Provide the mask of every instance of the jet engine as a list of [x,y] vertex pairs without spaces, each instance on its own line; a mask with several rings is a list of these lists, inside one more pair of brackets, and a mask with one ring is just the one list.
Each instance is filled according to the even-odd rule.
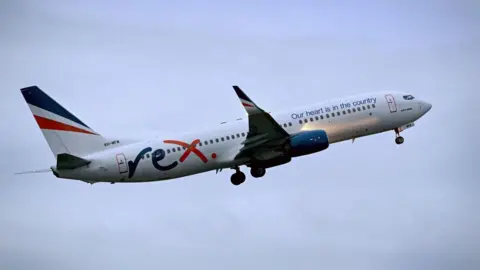
[[310,131],[305,131],[298,134],[292,136],[290,140],[290,144],[289,155],[295,157],[309,154],[325,150],[329,147],[329,142],[327,134],[324,130],[314,130]]

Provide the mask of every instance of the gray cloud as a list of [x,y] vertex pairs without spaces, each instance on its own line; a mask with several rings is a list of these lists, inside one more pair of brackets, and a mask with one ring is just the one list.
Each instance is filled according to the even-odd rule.
[[[27,1],[1,4],[2,40],[0,44],[2,104],[0,194],[0,269],[74,269],[97,268],[114,269],[155,268],[243,269],[247,268],[304,269],[332,268],[339,269],[477,269],[480,264],[478,177],[474,173],[479,145],[475,137],[480,131],[475,110],[479,95],[480,38],[474,27],[479,24],[477,2],[445,1],[420,4],[401,2],[387,6],[376,3],[341,6],[335,2],[272,4],[267,2],[235,4],[161,3],[68,2],[51,0],[41,4]],[[96,184],[92,186],[80,182],[57,179],[49,174],[14,176],[12,172],[49,167],[54,160],[18,89],[35,83],[96,130],[106,135],[126,137],[175,134],[214,126],[222,121],[234,119],[244,114],[231,88],[232,84],[240,84],[254,100],[266,109],[274,111],[350,94],[388,89],[406,91],[433,103],[433,109],[410,130],[405,131],[406,143],[399,148],[393,141],[393,134],[387,133],[334,145],[326,152],[297,159],[287,165],[269,170],[265,179],[247,180],[243,186],[233,187],[229,181],[230,172],[202,174],[165,182],[120,185]]]

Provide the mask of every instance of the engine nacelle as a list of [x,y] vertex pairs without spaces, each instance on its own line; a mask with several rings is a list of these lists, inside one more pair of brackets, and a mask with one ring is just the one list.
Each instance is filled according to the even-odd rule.
[[292,136],[290,140],[290,147],[289,154],[293,157],[305,155],[321,151],[327,149],[329,146],[328,136],[324,130],[314,130],[310,131],[305,131],[296,135]]

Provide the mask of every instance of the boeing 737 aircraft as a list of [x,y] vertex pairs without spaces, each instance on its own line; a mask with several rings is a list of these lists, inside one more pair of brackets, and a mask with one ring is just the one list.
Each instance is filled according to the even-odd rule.
[[157,181],[173,179],[214,170],[231,169],[235,170],[231,177],[231,183],[238,186],[247,179],[240,166],[250,167],[250,173],[254,178],[264,177],[266,169],[289,163],[293,158],[323,151],[331,144],[388,131],[394,131],[396,135],[395,142],[401,145],[405,139],[399,133],[405,129],[414,126],[414,122],[431,110],[431,104],[416,98],[411,94],[400,92],[376,92],[336,99],[282,112],[270,113],[263,110],[237,86],[232,86],[248,115],[245,119],[240,118],[230,123],[222,123],[218,127],[204,131],[147,141],[126,141],[116,138],[111,139],[103,137],[55,101],[35,85],[20,90],[56,159],[56,164],[47,170],[31,171],[25,173],[52,171],[55,176],[59,178],[80,180],[92,184],[98,182],[123,183]]

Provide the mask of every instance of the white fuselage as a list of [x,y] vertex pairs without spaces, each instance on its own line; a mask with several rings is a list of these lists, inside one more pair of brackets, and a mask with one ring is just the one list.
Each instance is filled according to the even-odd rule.
[[[53,167],[54,172],[61,178],[77,179],[89,182],[135,182],[154,181],[171,179],[218,169],[229,168],[246,164],[248,160],[235,158],[249,129],[247,118],[222,124],[206,131],[182,135],[177,137],[146,141],[121,146],[92,154],[84,157],[92,161],[88,166],[83,167],[72,170],[57,170]],[[406,93],[392,92],[377,92],[338,99],[306,106],[283,112],[271,113],[272,117],[291,135],[310,130],[326,130],[330,144],[387,131],[393,130],[415,121],[425,114],[430,108],[429,104],[415,98],[411,99],[405,97],[410,95]],[[201,141],[192,149],[188,149],[189,145],[196,139]]]

